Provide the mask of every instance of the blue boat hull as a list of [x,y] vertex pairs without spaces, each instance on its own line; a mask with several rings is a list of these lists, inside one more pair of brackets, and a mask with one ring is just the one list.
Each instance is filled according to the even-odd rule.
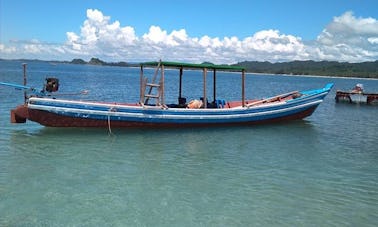
[[328,85],[321,89],[301,92],[302,96],[298,98],[285,101],[250,106],[216,109],[163,108],[158,106],[148,106],[108,103],[93,102],[31,97],[27,105],[19,107],[20,111],[27,109],[25,116],[28,120],[34,121],[46,126],[55,127],[163,127],[191,127],[206,126],[229,125],[238,125],[257,124],[275,122],[302,119],[311,115],[329,92],[333,85]]

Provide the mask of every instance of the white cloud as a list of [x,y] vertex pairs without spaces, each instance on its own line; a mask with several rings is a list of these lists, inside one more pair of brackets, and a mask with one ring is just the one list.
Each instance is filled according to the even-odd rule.
[[3,44],[0,44],[0,53],[3,53],[4,55],[11,54],[15,53],[17,51],[16,47],[12,46],[8,46],[8,47]]
[[334,18],[332,22],[326,27],[318,37],[314,45],[309,47],[309,49],[313,48],[316,49],[317,54],[311,56],[312,58],[322,60],[331,60],[355,62],[373,60],[378,60],[378,21],[373,18],[356,18],[352,12],[347,12],[342,15]]
[[188,37],[185,30],[183,29],[182,29],[178,31],[175,30],[168,34],[167,31],[163,31],[160,27],[156,26],[151,26],[149,30],[149,33],[144,34],[142,37],[144,42],[151,45],[161,45],[163,48],[164,46],[171,47],[176,47],[181,45],[185,45],[185,43],[188,39]]
[[377,60],[378,56],[378,21],[373,18],[356,18],[352,12],[347,12],[331,21],[318,36],[316,40],[303,42],[301,38],[288,34],[283,34],[278,30],[263,30],[242,39],[235,36],[225,37],[211,37],[207,35],[200,37],[190,37],[185,29],[175,30],[169,32],[156,25],[151,26],[148,32],[139,37],[135,33],[134,27],[128,26],[122,26],[119,21],[112,22],[110,17],[105,15],[97,9],[87,9],[87,17],[81,26],[80,35],[70,31],[66,33],[66,42],[62,44],[43,43],[37,40],[25,41],[14,41],[7,45],[0,43],[0,55],[9,58],[25,58],[58,59],[69,60],[73,58],[81,58],[88,59],[94,56],[107,61],[133,61],[156,60],[160,58],[165,60],[199,62],[208,61],[216,63],[232,63],[246,60],[269,61],[273,62],[280,61],[305,60],[331,60],[355,62]]
[[84,55],[101,55],[118,56],[113,53],[130,46],[132,46],[137,39],[134,29],[128,26],[122,28],[119,21],[117,21],[110,23],[110,17],[103,15],[101,11],[89,9],[87,11],[87,18],[82,25],[80,36],[72,32],[67,32],[66,50],[73,54],[78,54],[77,51]]
[[72,32],[68,32],[66,33],[67,37],[67,45],[71,46],[73,50],[75,50],[80,51],[81,49],[81,44],[77,43],[79,42],[79,38],[81,38],[79,36]]
[[[302,42],[301,38],[288,35],[280,34],[278,30],[265,30],[255,33],[254,35],[243,40],[242,45],[243,49],[248,52],[251,53],[251,57],[253,57],[253,54],[257,54],[265,60],[271,61],[283,59],[281,60],[296,60],[305,59],[309,56],[305,51],[305,46]],[[266,57],[263,56],[266,55]]]
[[368,38],[368,40],[371,44],[375,45],[376,43],[378,46],[378,37],[372,37]]

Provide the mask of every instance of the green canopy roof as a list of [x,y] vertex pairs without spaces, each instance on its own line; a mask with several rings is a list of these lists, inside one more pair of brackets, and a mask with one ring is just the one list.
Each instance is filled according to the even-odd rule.
[[[196,69],[205,69],[203,68],[209,69],[213,69],[223,71],[242,71],[246,69],[243,67],[235,66],[223,65],[219,65],[204,63],[200,64],[188,63],[176,62],[162,61],[159,63],[165,67],[173,68],[177,68]],[[154,62],[147,62],[141,63],[141,66],[150,66],[155,67],[159,65],[159,64],[158,60]]]

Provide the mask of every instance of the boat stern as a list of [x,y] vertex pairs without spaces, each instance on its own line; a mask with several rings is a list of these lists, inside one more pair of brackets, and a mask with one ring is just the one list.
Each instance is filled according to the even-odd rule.
[[14,109],[12,109],[10,114],[11,116],[11,123],[25,123],[26,121],[29,117],[28,107],[25,105],[22,105],[18,106]]

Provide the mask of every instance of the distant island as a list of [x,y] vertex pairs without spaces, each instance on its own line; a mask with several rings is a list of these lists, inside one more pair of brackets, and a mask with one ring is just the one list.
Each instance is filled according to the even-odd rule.
[[91,58],[89,62],[87,62],[82,59],[74,59],[70,62],[68,63],[75,64],[85,64],[92,65],[109,66],[113,66],[128,67],[135,66],[138,64],[132,63],[122,62],[112,63],[112,62],[110,63],[103,61],[97,58]]
[[[301,75],[331,76],[340,77],[377,78],[378,80],[378,60],[371,62],[352,63],[332,61],[316,61],[309,60],[305,61],[296,61],[276,63],[253,61],[245,61],[236,63],[231,65],[236,66],[240,66],[245,68],[247,72],[251,73],[272,74]],[[138,63],[118,62],[107,62],[103,61],[98,58],[92,58],[87,62],[82,59],[74,59],[71,61],[44,61],[55,64],[61,63],[87,65],[108,66],[131,67],[135,67],[140,65]],[[27,61],[41,61],[39,60],[24,60]],[[207,64],[213,64],[210,62],[203,62]]]

